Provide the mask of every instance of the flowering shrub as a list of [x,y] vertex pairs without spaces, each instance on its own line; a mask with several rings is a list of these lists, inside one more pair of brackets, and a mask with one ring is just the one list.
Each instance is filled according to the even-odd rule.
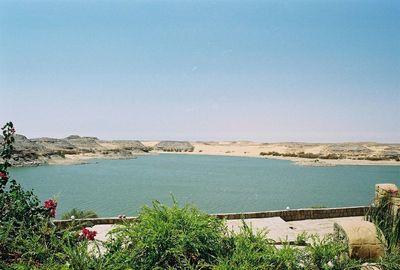
[[12,122],[10,122],[5,124],[2,128],[3,139],[2,148],[0,155],[1,157],[4,161],[4,163],[0,164],[0,192],[3,192],[3,190],[7,183],[9,179],[7,168],[11,165],[8,161],[11,157],[11,156],[13,149],[12,143],[13,143],[15,139],[14,140],[13,134],[15,133],[15,129]]
[[54,199],[50,199],[44,202],[44,206],[43,207],[49,210],[49,216],[53,218],[55,217],[56,213],[57,201],[53,200]]
[[83,228],[81,231],[81,235],[80,233],[81,238],[83,238],[89,240],[94,240],[96,235],[97,235],[97,232],[93,230],[93,231],[90,230],[86,228]]
[[37,196],[31,191],[26,191],[15,179],[11,179],[8,170],[11,165],[9,161],[12,157],[15,129],[12,122],[8,122],[2,129],[3,138],[1,143],[0,184],[0,269],[7,268],[4,264],[25,260],[31,261],[38,263],[47,259],[50,254],[60,250],[60,242],[63,238],[62,233],[57,231],[50,221],[50,217],[55,217],[57,202],[53,200],[47,200],[43,206]]

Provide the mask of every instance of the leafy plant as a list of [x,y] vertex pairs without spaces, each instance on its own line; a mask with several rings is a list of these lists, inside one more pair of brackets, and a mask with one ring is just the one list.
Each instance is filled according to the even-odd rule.
[[228,245],[229,249],[225,252],[224,256],[220,258],[219,262],[215,269],[221,270],[236,269],[282,269],[302,269],[305,258],[306,258],[304,252],[298,248],[285,243],[279,247],[276,246],[272,240],[268,239],[266,231],[261,231],[253,232],[252,228],[243,222],[240,232],[236,234],[231,234],[229,239],[230,245]]
[[172,207],[164,205],[155,200],[152,207],[144,207],[141,212],[136,221],[127,222],[114,230],[112,236],[115,239],[106,245],[109,251],[106,256],[112,257],[113,265],[118,266],[125,265],[137,269],[165,269],[169,268],[178,269],[188,269],[215,263],[222,252],[223,235],[225,231],[225,227],[222,220],[207,215],[196,208],[187,205],[182,208],[179,207],[174,199]]
[[342,243],[336,242],[331,234],[321,238],[319,235],[310,235],[308,240],[307,240],[310,244],[306,246],[305,251],[309,254],[311,258],[312,264],[316,266],[316,269],[327,269],[338,270],[347,269],[361,265],[359,261],[350,259],[347,252],[348,248]]
[[75,208],[74,208],[70,210],[64,213],[63,213],[61,218],[65,220],[67,219],[71,219],[72,216],[75,219],[95,218],[98,218],[98,216],[95,211],[91,210],[83,210]]

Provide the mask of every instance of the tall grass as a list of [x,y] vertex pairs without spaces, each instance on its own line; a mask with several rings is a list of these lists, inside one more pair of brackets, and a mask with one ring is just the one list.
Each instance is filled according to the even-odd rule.
[[400,209],[398,212],[392,202],[392,197],[390,193],[388,193],[380,199],[380,201],[370,207],[366,215],[366,220],[373,222],[377,226],[379,235],[384,243],[387,249],[388,253],[398,252],[400,240]]

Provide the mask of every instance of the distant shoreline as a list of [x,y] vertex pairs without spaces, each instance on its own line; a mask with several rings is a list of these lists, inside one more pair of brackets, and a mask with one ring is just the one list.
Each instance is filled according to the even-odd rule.
[[[334,145],[339,145],[350,148],[356,145],[360,148],[355,148],[352,150],[360,150],[365,145],[378,151],[387,146],[383,144],[370,143],[338,144],[300,143],[274,143],[268,144],[249,142],[190,142],[194,147],[194,152],[179,152],[176,154],[199,155],[230,156],[243,157],[263,158],[281,160],[286,160],[294,162],[296,165],[307,166],[328,166],[351,165],[369,166],[373,165],[388,166],[400,166],[400,162],[393,160],[379,160],[373,161],[369,160],[347,159],[349,158],[337,159],[304,158],[298,157],[264,155],[260,155],[260,153],[277,152],[283,153],[296,152],[315,153],[313,154],[322,153],[327,146]],[[143,144],[148,147],[155,145],[158,141],[142,141]],[[392,144],[388,144],[392,147],[398,147],[400,152],[400,145]],[[157,151],[157,153],[170,153],[172,152],[167,152]],[[346,153],[346,148],[344,148],[344,153]]]
[[237,155],[231,154],[220,153],[188,152],[163,152],[160,151],[156,152],[151,152],[158,154],[167,154],[190,155],[218,156],[233,157],[242,157],[263,159],[284,160],[291,161],[297,165],[304,166],[320,167],[337,166],[344,166],[348,165],[353,166],[400,166],[400,162],[394,161],[380,161],[358,160],[347,159],[333,160],[318,160],[316,163],[316,159],[302,158],[291,157],[269,156],[252,155],[238,154]]
[[47,138],[29,139],[21,135],[17,135],[15,147],[17,154],[13,160],[15,166],[64,165],[84,164],[93,159],[133,159],[140,155],[147,155],[165,153],[196,155],[233,156],[283,160],[289,160],[300,166],[327,166],[350,165],[399,166],[400,166],[400,144],[388,144],[368,142],[361,143],[301,143],[297,142],[277,143],[259,143],[247,141],[212,141],[208,142],[170,141],[151,141],[117,140],[107,141],[92,137],[81,137],[76,134],[63,139]]
[[[333,166],[344,166],[348,165],[355,166],[400,166],[400,162],[392,160],[382,160],[376,161],[364,160],[342,159],[327,159],[307,158],[291,157],[267,155],[262,156],[251,151],[252,150],[247,148],[248,152],[237,152],[226,150],[230,148],[221,147],[218,149],[212,149],[215,151],[196,149],[198,145],[193,152],[175,152],[155,151],[151,151],[148,153],[138,153],[131,157],[117,157],[119,156],[111,157],[102,155],[94,154],[68,155],[63,159],[57,159],[49,160],[48,165],[79,165],[88,163],[91,160],[100,159],[111,160],[134,159],[138,156],[165,154],[195,155],[216,156],[239,157],[243,157],[264,159],[285,160],[290,161],[297,165],[304,166],[322,167]],[[146,142],[144,142],[145,146]],[[225,150],[227,151],[220,151]]]

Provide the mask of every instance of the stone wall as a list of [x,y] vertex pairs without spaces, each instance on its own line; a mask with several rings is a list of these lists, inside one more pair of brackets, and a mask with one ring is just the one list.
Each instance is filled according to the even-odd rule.
[[259,218],[280,217],[286,221],[292,221],[310,219],[315,219],[334,218],[341,217],[360,216],[364,216],[368,209],[368,206],[361,206],[359,207],[330,208],[314,208],[283,210],[272,211],[258,212],[236,213],[228,214],[217,214],[213,215],[219,218],[234,219],[244,219]]
[[[254,212],[234,213],[210,214],[213,216],[223,219],[244,219],[259,218],[280,217],[286,221],[292,221],[310,219],[339,218],[339,217],[364,216],[368,210],[368,206],[361,206],[357,207],[329,208],[317,208],[319,209],[312,208],[300,209],[280,210],[272,211]],[[127,220],[135,220],[137,217],[128,217],[123,219],[116,217],[112,217],[108,218],[98,218],[82,219],[78,221],[93,223],[93,225],[104,224],[115,224],[120,223]],[[67,224],[72,222],[72,220],[55,220],[54,224],[61,227],[66,226]]]

